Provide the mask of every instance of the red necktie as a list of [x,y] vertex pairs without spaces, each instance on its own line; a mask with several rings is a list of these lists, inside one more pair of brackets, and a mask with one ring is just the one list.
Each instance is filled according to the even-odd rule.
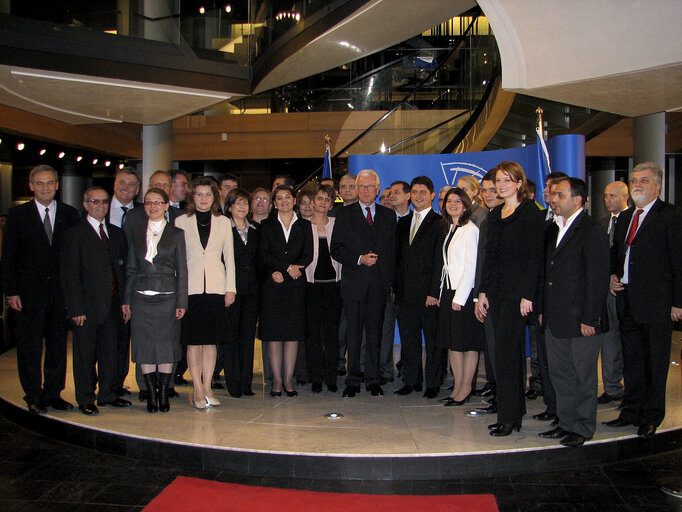
[[371,208],[369,207],[365,207],[365,208],[367,212],[367,220],[370,226],[374,225],[373,224],[373,221],[371,213]]
[[633,220],[626,240],[626,245],[630,246],[636,234],[638,227],[639,220],[639,216],[643,213],[643,209],[637,209]]
[[[104,229],[104,224],[100,222],[99,227],[99,231],[100,237],[104,245],[107,252],[111,257],[111,248],[110,241]],[[111,260],[111,290],[112,296],[116,295],[118,291],[118,282],[115,271],[113,260]]]

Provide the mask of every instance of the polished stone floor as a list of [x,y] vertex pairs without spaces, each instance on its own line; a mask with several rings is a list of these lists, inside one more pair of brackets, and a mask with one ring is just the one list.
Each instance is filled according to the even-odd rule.
[[[542,449],[562,449],[556,441],[542,439],[536,434],[548,429],[548,424],[531,419],[531,415],[545,410],[541,399],[527,401],[528,413],[520,433],[504,438],[491,438],[485,425],[495,420],[494,416],[471,416],[469,412],[483,401],[477,398],[464,407],[443,407],[438,401],[423,399],[420,392],[404,397],[392,393],[403,384],[397,379],[384,387],[387,395],[374,398],[364,391],[354,399],[342,399],[341,392],[313,394],[309,386],[299,386],[299,397],[272,398],[263,389],[261,368],[257,361],[254,386],[255,396],[231,399],[225,390],[215,390],[223,405],[207,410],[195,410],[189,403],[190,386],[178,386],[181,397],[172,400],[170,413],[148,415],[143,404],[136,399],[137,389],[132,371],[126,383],[134,395],[133,406],[125,409],[102,408],[98,416],[85,416],[76,409],[64,412],[49,409],[48,415],[57,420],[142,438],[150,437],[179,443],[267,453],[361,456],[424,456],[462,454],[484,454]],[[675,331],[668,382],[666,417],[658,432],[681,428],[682,424],[682,367],[680,363],[681,333]],[[22,392],[17,375],[15,350],[11,349],[0,355],[0,398],[23,408]],[[592,443],[602,443],[636,436],[636,426],[610,430],[599,423]],[[598,422],[617,418],[616,402],[598,406]],[[70,356],[65,388],[62,397],[75,404]],[[333,420],[325,416],[332,411],[343,416]],[[446,396],[447,390],[441,389],[440,397]],[[344,387],[339,377],[340,390]]]

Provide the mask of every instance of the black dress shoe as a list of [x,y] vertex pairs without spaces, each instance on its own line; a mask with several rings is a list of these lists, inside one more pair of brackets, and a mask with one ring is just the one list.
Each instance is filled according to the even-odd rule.
[[311,387],[311,391],[314,393],[320,393],[322,390],[322,383],[320,382],[313,382]]
[[497,408],[496,404],[494,404],[487,407],[479,407],[475,408],[475,412],[479,414],[496,414],[497,412]]
[[570,433],[566,431],[560,427],[557,427],[553,429],[545,432],[538,433],[539,437],[549,439],[559,439],[564,437]]
[[622,399],[622,397],[618,398],[610,395],[608,393],[604,392],[603,394],[599,396],[597,400],[598,404],[605,404],[610,402],[613,401]]
[[355,397],[358,392],[359,392],[359,388],[351,385],[345,388],[343,392],[343,398],[350,398]]
[[129,391],[129,390],[123,387],[120,387],[116,392],[117,396],[121,397],[133,394]]
[[177,385],[187,385],[188,383],[188,381],[184,379],[185,378],[181,375],[175,375],[174,378],[174,384]]
[[211,382],[211,389],[224,389],[225,387],[220,381],[219,379],[214,378]]
[[559,418],[555,416],[555,417],[550,424],[552,426],[558,426],[559,422]]
[[413,386],[413,390],[417,392],[421,392],[423,388],[421,383],[419,383]]
[[228,390],[229,393],[231,397],[235,398],[239,398],[241,397],[243,393],[242,394],[241,390]]
[[475,396],[486,397],[490,397],[495,395],[495,391],[490,387],[486,385],[483,388],[475,390],[472,394]]
[[303,379],[299,378],[296,378],[296,384],[299,385],[303,386],[307,384],[307,381]]
[[49,401],[48,404],[51,407],[57,410],[68,410],[73,409],[73,405],[60,397],[58,397]]
[[78,409],[84,414],[89,416],[92,415],[97,414],[100,412],[99,411],[95,404],[83,404],[78,406]]
[[242,394],[245,396],[254,396],[255,394],[250,388],[242,390]]
[[371,394],[371,396],[382,396],[384,395],[384,391],[382,389],[379,384],[372,384],[374,385],[370,385],[367,389]]
[[430,388],[427,387],[423,396],[424,398],[431,399],[436,398],[438,395],[439,389],[438,387]]
[[99,402],[100,407],[101,406],[109,406],[117,408],[127,407],[133,404],[131,402],[127,400],[117,397],[116,399],[111,401],[105,402]]
[[625,420],[620,417],[616,418],[616,419],[604,422],[602,422],[603,425],[609,427],[615,428],[619,428],[629,426],[633,424]]
[[403,386],[403,387],[393,393],[398,395],[405,396],[411,394],[414,390],[412,386],[407,384]]
[[328,391],[333,392],[338,392],[338,386],[335,384],[328,384],[327,387]]
[[499,423],[492,423],[494,424],[489,424],[487,428],[489,429],[487,430],[492,430],[497,429],[503,424]]
[[542,393],[536,390],[531,389],[526,392],[525,397],[530,400],[534,400],[538,398],[538,397],[542,395]]
[[583,445],[586,440],[588,439],[578,434],[572,433],[568,433],[560,442],[561,445],[569,447],[577,447]]
[[27,404],[27,408],[30,413],[35,414],[39,414],[47,412],[45,408],[41,404],[37,403],[33,403],[31,404]]
[[146,390],[140,390],[138,396],[138,400],[143,402],[148,400],[149,392]]
[[533,419],[535,419],[539,421],[552,421],[556,418],[556,414],[550,413],[547,409],[543,412],[538,414],[533,415]]
[[490,430],[490,435],[496,437],[506,436],[510,435],[512,431],[519,432],[521,428],[521,424],[499,424],[497,428]]
[[645,438],[650,438],[654,436],[656,432],[657,428],[657,427],[651,424],[644,424],[639,426],[637,433],[638,436]]

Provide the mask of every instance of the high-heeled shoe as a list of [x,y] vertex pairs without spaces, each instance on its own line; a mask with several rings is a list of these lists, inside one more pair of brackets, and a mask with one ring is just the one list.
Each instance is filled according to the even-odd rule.
[[284,392],[285,392],[287,397],[293,397],[298,396],[298,394],[296,390],[294,390],[290,391],[285,388],[284,387]]
[[271,397],[281,397],[282,395],[282,391],[277,391],[279,392],[273,391],[271,391],[270,394]]
[[453,398],[449,398],[444,404],[444,406],[460,406],[468,402],[471,396],[471,392],[462,400],[457,401]]
[[521,426],[520,422],[515,424],[500,424],[497,428],[490,430],[490,435],[497,437],[506,436],[510,435],[512,431],[520,432]]
[[221,403],[216,397],[212,397],[206,396],[206,402],[207,406],[217,406],[221,405]]
[[192,396],[193,396],[193,400],[191,400],[192,405],[196,408],[202,410],[206,408],[207,407],[206,400],[198,401],[196,396],[196,392],[194,392]]
[[499,423],[492,423],[494,424],[489,424],[487,428],[489,429],[487,430],[491,430],[498,429],[503,424]]

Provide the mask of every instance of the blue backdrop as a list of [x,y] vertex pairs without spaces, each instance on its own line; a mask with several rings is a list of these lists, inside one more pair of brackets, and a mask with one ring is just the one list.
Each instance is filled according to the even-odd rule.
[[[383,189],[389,186],[391,182],[399,180],[409,182],[418,175],[427,175],[433,180],[436,193],[434,208],[438,211],[437,203],[438,192],[444,185],[455,185],[463,174],[472,174],[480,181],[487,172],[502,161],[516,161],[522,166],[528,178],[536,183],[538,193],[535,198],[541,203],[545,202],[542,192],[544,181],[538,163],[538,152],[536,144],[525,147],[501,150],[470,153],[415,155],[351,155],[348,160],[349,172],[355,174],[364,169],[373,169],[379,174]],[[585,140],[583,135],[565,135],[555,137],[547,142],[552,171],[562,171],[568,175],[585,179]]]

